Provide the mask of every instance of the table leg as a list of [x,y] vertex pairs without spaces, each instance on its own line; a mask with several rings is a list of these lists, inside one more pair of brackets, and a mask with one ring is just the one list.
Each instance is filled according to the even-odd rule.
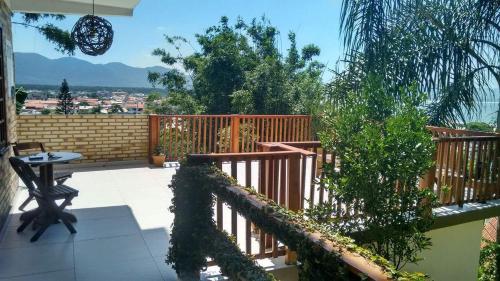
[[40,174],[40,178],[42,186],[45,190],[42,190],[42,192],[46,191],[51,187],[54,185],[53,164],[48,164],[46,165],[41,165],[39,168]]

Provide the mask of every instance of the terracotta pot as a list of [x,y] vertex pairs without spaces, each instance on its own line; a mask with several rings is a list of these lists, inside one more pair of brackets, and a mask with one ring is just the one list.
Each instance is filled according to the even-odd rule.
[[165,159],[165,155],[154,155],[152,156],[153,162],[153,164],[158,167],[163,167],[163,166]]

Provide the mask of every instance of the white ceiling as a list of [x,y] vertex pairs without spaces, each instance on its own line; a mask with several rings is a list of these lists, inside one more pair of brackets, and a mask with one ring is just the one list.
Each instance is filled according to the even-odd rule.
[[[79,15],[92,14],[92,0],[9,0],[7,2],[13,12],[47,13],[66,14],[77,14]],[[132,16],[134,8],[141,0],[95,0],[95,15],[109,15],[128,16]]]

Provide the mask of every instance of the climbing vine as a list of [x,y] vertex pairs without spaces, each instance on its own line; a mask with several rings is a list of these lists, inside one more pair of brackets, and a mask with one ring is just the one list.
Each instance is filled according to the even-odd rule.
[[342,249],[361,256],[381,267],[388,276],[395,280],[425,280],[425,275],[418,273],[412,274],[398,271],[385,259],[364,248],[357,246],[352,239],[334,232],[322,225],[305,219],[303,215],[283,208],[250,188],[240,187],[224,173],[212,165],[195,165],[183,163],[172,181],[171,187],[174,192],[171,211],[176,213],[167,263],[172,264],[177,273],[183,276],[190,275],[183,272],[187,270],[191,276],[207,265],[205,257],[209,256],[213,257],[225,275],[235,280],[273,280],[275,279],[242,254],[233,241],[224,233],[215,231],[213,215],[214,194],[234,208],[241,214],[267,233],[271,233],[298,254],[299,280],[355,280],[360,278],[349,271],[340,257],[340,252],[328,251],[310,239],[309,233],[320,233],[322,240],[332,241],[337,249]]

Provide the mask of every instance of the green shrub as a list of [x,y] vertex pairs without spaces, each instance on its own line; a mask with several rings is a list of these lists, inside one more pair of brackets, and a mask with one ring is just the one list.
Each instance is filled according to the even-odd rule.
[[478,276],[478,281],[486,281],[499,280],[497,274],[497,265],[499,261],[500,257],[500,244],[495,242],[487,241],[483,241],[486,245],[481,249]]
[[421,107],[427,97],[413,87],[402,89],[397,93],[389,93],[377,77],[371,77],[363,82],[362,90],[345,93],[343,104],[337,104],[336,109],[326,113],[320,135],[321,145],[329,151],[333,151],[341,158],[339,171],[331,165],[324,165],[326,176],[323,184],[346,206],[351,206],[348,212],[342,207],[340,213],[335,201],[311,209],[308,213],[312,217],[347,235],[353,235],[359,244],[364,244],[376,253],[391,261],[399,269],[407,263],[414,263],[419,260],[418,255],[420,251],[429,247],[431,243],[424,233],[429,229],[433,221],[429,206],[435,200],[430,191],[418,189],[418,178],[428,170],[432,163],[431,157],[434,147],[431,137],[426,128],[427,118]]
[[474,131],[488,132],[492,132],[494,131],[494,127],[491,125],[487,123],[483,122],[470,122],[466,124],[466,129]]

